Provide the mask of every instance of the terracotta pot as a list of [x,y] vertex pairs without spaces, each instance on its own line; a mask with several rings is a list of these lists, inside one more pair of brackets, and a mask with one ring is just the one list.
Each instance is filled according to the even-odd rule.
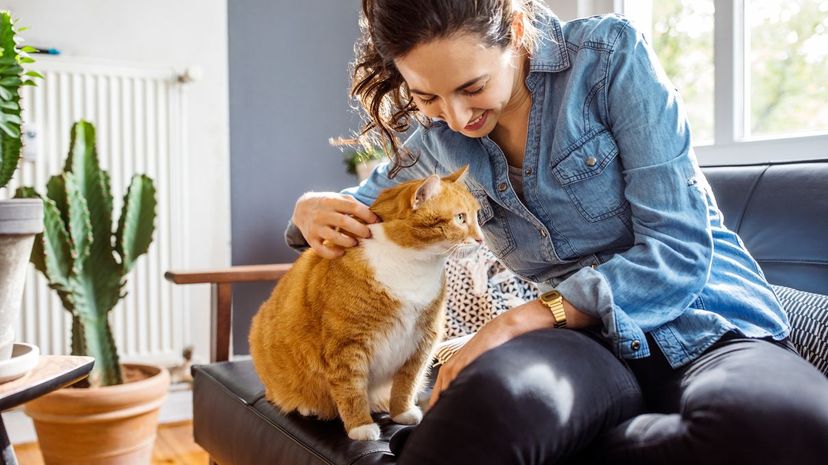
[[170,382],[169,374],[166,369],[152,365],[124,364],[125,370],[138,370],[148,377],[120,385],[97,388],[64,388],[25,404],[25,413],[34,420],[39,446],[46,465],[147,465],[151,463],[151,457],[157,430],[158,412],[166,397]]

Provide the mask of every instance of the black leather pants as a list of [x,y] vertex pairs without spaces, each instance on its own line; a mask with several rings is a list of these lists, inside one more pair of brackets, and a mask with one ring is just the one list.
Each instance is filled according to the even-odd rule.
[[617,359],[594,333],[551,329],[528,333],[486,353],[462,371],[418,427],[402,432],[391,442],[401,465],[456,464],[652,464],[821,464],[828,460],[828,380],[786,344],[727,335],[696,360],[676,370],[671,369],[652,340],[650,358],[625,363]]

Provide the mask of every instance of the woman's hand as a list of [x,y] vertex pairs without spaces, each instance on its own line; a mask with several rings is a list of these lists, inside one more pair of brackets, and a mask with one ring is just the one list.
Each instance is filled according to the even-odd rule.
[[[429,403],[429,409],[436,403],[442,391],[446,389],[456,377],[458,373],[482,354],[522,334],[537,329],[553,327],[555,323],[555,319],[547,307],[538,300],[531,300],[504,313],[489,322],[440,368],[437,379],[434,385]],[[600,320],[580,311],[564,299],[563,304],[567,319],[567,328],[577,329],[599,324]]]
[[308,192],[297,200],[291,220],[298,228],[310,246],[316,253],[324,258],[332,259],[344,255],[344,248],[352,247],[358,244],[357,238],[371,238],[371,231],[366,225],[381,221],[369,208],[351,196],[330,192]]

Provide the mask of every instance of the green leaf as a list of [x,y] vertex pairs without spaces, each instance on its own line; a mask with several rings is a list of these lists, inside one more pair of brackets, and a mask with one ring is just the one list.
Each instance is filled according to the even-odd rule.
[[21,57],[19,61],[20,63],[25,64],[30,64],[35,63],[35,60],[29,57]]
[[0,151],[0,187],[5,186],[12,177],[19,163],[22,144],[19,137],[5,137],[10,131],[14,136],[16,128],[13,126],[9,127],[5,124],[0,124]]
[[12,77],[7,77],[0,79],[0,86],[7,86],[11,87],[20,85],[22,81],[19,77],[15,76],[10,76]]
[[135,175],[126,194],[116,234],[117,249],[120,253],[122,258],[123,274],[127,273],[133,268],[138,257],[147,252],[152,241],[156,211],[156,192],[152,180],[144,175]]
[[41,79],[45,79],[44,76],[39,73],[35,71],[29,71],[23,74],[26,76],[28,76]]
[[[38,49],[27,45],[22,47],[21,46],[20,50],[27,53],[38,53],[39,51]],[[19,29],[18,32],[20,32]]]

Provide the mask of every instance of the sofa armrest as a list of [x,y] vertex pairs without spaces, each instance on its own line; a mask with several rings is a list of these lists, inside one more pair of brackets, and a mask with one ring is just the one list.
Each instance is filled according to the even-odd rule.
[[237,266],[222,269],[185,271],[167,271],[164,276],[168,281],[178,284],[211,284],[210,362],[226,361],[229,359],[232,318],[232,287],[234,283],[263,281],[278,281],[290,268],[293,264],[287,263],[280,264]]

